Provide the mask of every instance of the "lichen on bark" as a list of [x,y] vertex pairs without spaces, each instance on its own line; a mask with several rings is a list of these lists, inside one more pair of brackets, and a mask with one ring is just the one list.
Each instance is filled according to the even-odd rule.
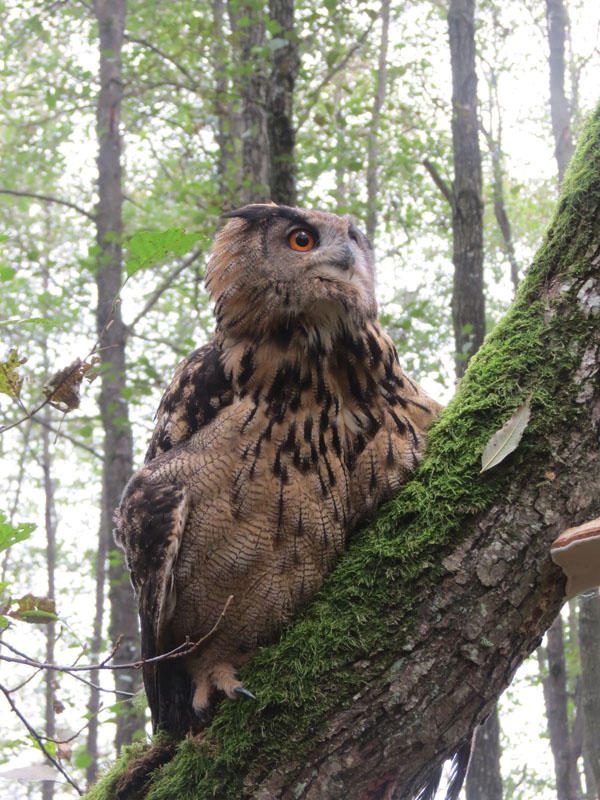
[[[257,703],[223,702],[211,727],[200,737],[182,742],[174,759],[153,773],[143,795],[150,800],[217,798],[376,798],[389,791],[403,798],[475,728],[550,623],[563,599],[563,578],[548,556],[550,543],[563,528],[600,513],[600,466],[597,447],[600,400],[596,379],[600,365],[600,328],[596,305],[585,299],[600,295],[600,109],[591,117],[567,177],[555,218],[510,311],[474,357],[456,395],[430,434],[427,456],[418,473],[367,527],[353,536],[350,547],[319,593],[273,646],[263,649],[242,672],[243,681],[259,697]],[[480,455],[488,439],[529,396],[533,415],[520,445],[502,464],[480,476]],[[117,772],[111,773],[88,796],[96,800],[116,797]]]

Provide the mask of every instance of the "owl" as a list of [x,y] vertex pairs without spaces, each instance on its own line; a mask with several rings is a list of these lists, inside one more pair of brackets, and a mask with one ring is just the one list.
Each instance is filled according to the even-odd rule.
[[236,672],[260,645],[271,642],[297,609],[317,591],[347,545],[349,533],[384,501],[392,496],[420,462],[427,430],[441,407],[401,370],[393,343],[378,323],[374,286],[374,261],[371,245],[349,217],[273,204],[254,204],[226,214],[227,221],[215,239],[205,281],[215,306],[216,328],[213,339],[182,361],[161,401],[144,465],[127,484],[116,517],[116,538],[125,553],[139,603],[143,660],[167,653],[188,641],[202,643],[185,657],[145,663],[143,675],[155,729],[180,737],[207,724],[215,696],[252,697],[251,688],[243,686]]

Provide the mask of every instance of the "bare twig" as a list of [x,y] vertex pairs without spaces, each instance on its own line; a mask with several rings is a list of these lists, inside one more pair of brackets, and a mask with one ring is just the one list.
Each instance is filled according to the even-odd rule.
[[0,194],[18,196],[41,200],[47,202],[65,206],[77,211],[91,221],[96,222],[96,218],[94,214],[90,212],[78,205],[69,201],[49,195],[26,191],[4,188],[0,188]]
[[[82,449],[99,459],[104,458],[100,452],[71,436],[62,430],[57,428],[43,420],[37,417],[35,417],[31,420],[46,428],[50,431],[72,443],[73,445]],[[0,428],[0,432],[4,431]]]
[[37,743],[39,747],[45,756],[64,777],[67,781],[78,793],[80,796],[84,793],[80,788],[73,780],[59,762],[53,757],[44,744],[40,736],[30,724],[24,716],[19,710],[13,700],[8,689],[4,685],[0,684],[0,690],[4,695],[12,710],[17,716],[30,734]]
[[120,645],[121,636],[105,659],[96,664],[75,665],[61,665],[45,663],[30,657],[4,640],[0,640],[0,646],[5,647],[18,657],[12,657],[0,654],[0,661],[5,661],[11,663],[16,663],[40,669],[63,672],[75,676],[74,673],[79,672],[104,669],[108,670],[139,669],[145,665],[187,656],[194,652],[215,633],[222,621],[232,601],[234,596],[230,594],[218,618],[210,631],[198,640],[192,643],[187,637],[186,641],[169,651],[154,657],[126,663],[109,663],[114,657]]
[[314,100],[319,97],[324,87],[332,80],[334,76],[344,68],[350,60],[360,49],[368,37],[375,23],[375,19],[373,19],[368,26],[353,44],[349,48],[342,58],[330,68],[315,88],[309,92],[307,100],[307,109],[304,113],[299,115],[296,127],[297,132],[302,126],[308,119],[314,107]]
[[[158,55],[164,60],[171,64],[189,80],[192,88],[196,87],[197,82],[187,68],[186,68],[173,57],[169,55],[152,43],[145,39],[132,36],[126,33],[124,36],[125,41],[142,46],[148,49]],[[191,87],[185,87],[189,89]]]

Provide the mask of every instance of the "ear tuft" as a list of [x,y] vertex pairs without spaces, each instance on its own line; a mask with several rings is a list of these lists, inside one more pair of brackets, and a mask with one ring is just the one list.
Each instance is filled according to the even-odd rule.
[[223,219],[236,218],[241,218],[251,222],[258,222],[275,217],[279,214],[280,206],[272,202],[267,203],[255,204],[250,204],[234,210],[227,212],[222,215]]

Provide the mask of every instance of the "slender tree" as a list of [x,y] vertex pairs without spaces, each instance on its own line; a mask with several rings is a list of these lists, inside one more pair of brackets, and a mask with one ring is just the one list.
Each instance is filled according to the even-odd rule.
[[390,12],[390,0],[382,0],[380,13],[381,21],[381,32],[376,87],[373,105],[369,134],[367,158],[367,212],[366,229],[368,238],[374,243],[377,224],[378,182],[378,140],[382,108],[385,100],[386,91]]
[[478,136],[479,128],[477,113],[477,79],[475,65],[474,15],[476,0],[449,0],[448,23],[452,77],[452,137],[454,161],[454,180],[452,192],[452,226],[454,275],[452,307],[456,355],[456,370],[458,378],[463,375],[469,359],[479,348],[485,335],[485,317],[483,275],[483,217],[481,159]]
[[568,18],[566,8],[563,0],[546,0],[546,15],[548,30],[550,86],[550,103],[553,135],[555,143],[555,155],[558,167],[558,182],[562,183],[568,163],[574,150],[571,131],[571,114],[565,88],[565,47]]
[[228,10],[235,52],[236,83],[239,97],[241,126],[240,131],[242,156],[241,183],[239,190],[240,204],[269,200],[270,175],[269,139],[266,110],[267,104],[267,78],[264,55],[266,46],[265,12],[261,0],[228,0]]
[[271,201],[291,205],[296,205],[296,166],[294,150],[295,144],[295,133],[293,121],[293,110],[294,88],[300,63],[294,21],[294,0],[269,0],[269,15],[274,34],[269,43],[271,55],[271,73],[267,88],[267,129],[269,148],[269,178]]
[[[125,19],[125,0],[95,0],[94,10],[98,26],[100,57],[100,88],[97,105],[98,165],[97,246],[96,286],[98,295],[96,318],[99,346],[102,362],[100,397],[100,409],[105,438],[104,447],[100,550],[107,547],[111,553],[108,573],[111,610],[110,637],[113,643],[120,642],[116,657],[120,662],[134,661],[139,651],[138,625],[135,600],[121,553],[111,544],[112,516],[124,487],[132,472],[133,447],[128,408],[124,393],[126,377],[125,349],[127,331],[122,319],[119,295],[122,283],[122,209],[123,195],[122,184],[120,122],[123,79],[121,72],[121,52]],[[124,744],[130,742],[135,732],[143,728],[143,718],[128,705],[117,717],[116,742],[117,751]],[[139,674],[134,670],[117,670],[115,674],[115,685],[118,690],[134,692],[139,684]]]

